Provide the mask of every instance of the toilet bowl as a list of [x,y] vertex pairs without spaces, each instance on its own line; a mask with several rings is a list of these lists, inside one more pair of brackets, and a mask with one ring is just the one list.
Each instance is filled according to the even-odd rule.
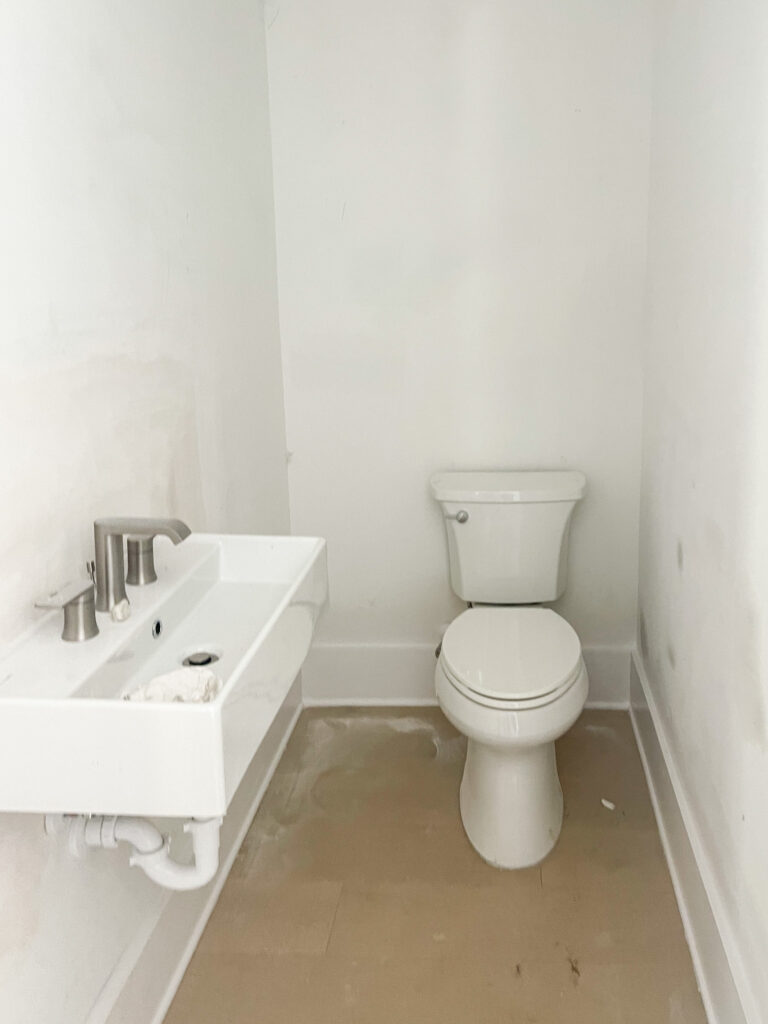
[[468,749],[460,791],[460,812],[465,831],[474,848],[487,862],[502,868],[522,868],[539,862],[550,852],[559,837],[563,814],[563,797],[557,773],[554,741],[568,730],[580,715],[587,697],[588,679],[578,636],[569,624],[552,610],[537,606],[472,607],[452,622],[444,636],[436,672],[436,695],[441,708],[456,729],[468,737]]

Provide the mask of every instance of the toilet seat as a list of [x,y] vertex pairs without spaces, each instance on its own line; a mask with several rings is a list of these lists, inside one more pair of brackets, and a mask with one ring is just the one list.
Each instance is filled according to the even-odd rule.
[[440,662],[445,677],[452,687],[466,699],[482,707],[510,712],[541,708],[556,701],[567,693],[579,679],[582,673],[581,664],[576,668],[567,682],[557,689],[548,693],[537,697],[525,699],[499,699],[479,694],[466,686],[462,681],[451,674],[444,662]]
[[567,622],[550,609],[538,607],[472,607],[451,623],[443,639],[440,660],[446,675],[452,684],[469,699],[486,706],[520,710],[550,703],[566,692],[579,676],[582,667],[581,646],[578,636]]

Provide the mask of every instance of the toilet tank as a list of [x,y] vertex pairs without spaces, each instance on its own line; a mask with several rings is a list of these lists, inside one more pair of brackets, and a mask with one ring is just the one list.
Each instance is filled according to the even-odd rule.
[[486,604],[526,604],[553,601],[562,594],[566,586],[568,541],[571,517],[576,503],[585,493],[586,479],[582,473],[574,471],[475,471],[435,473],[430,482],[432,493],[441,506],[447,534],[451,584],[455,593],[465,601]]

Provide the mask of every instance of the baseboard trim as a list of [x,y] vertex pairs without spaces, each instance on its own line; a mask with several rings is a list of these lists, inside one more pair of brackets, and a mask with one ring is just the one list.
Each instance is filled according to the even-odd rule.
[[[231,833],[223,838],[224,854],[218,874],[210,887],[197,892],[174,894],[164,909],[150,938],[106,1020],[106,1024],[135,1024],[138,1020],[152,1024],[162,1024],[228,876],[237,854],[303,709],[301,697],[301,679],[297,680],[293,685],[241,784],[224,821],[224,828],[230,823]],[[159,986],[154,982],[158,975],[158,961],[168,963],[165,985]]]
[[[320,643],[313,646],[302,669],[304,702],[308,706],[431,706],[435,704],[434,685],[435,651],[433,644],[388,644]],[[626,709],[629,705],[629,676],[631,649],[627,647],[584,646],[583,654],[590,680],[588,706],[594,708]]]
[[669,868],[706,1013],[710,1024],[758,1024],[761,1018],[754,1012],[747,1017],[737,989],[726,949],[695,852],[696,840],[692,834],[689,804],[680,782],[652,693],[639,655],[632,654],[630,716],[649,788],[662,843]]
[[384,698],[357,698],[329,697],[323,698],[305,697],[304,706],[308,708],[318,707],[339,708],[337,707],[372,708],[381,707],[400,708],[437,707],[437,698],[388,699]]
[[430,644],[319,644],[313,645],[302,669],[304,703],[308,705],[349,706],[429,705],[435,702],[434,686],[435,646]]
[[598,646],[584,645],[583,656],[589,677],[589,689],[587,701],[587,707],[594,709],[626,710],[629,706],[629,693],[631,648],[620,646]]

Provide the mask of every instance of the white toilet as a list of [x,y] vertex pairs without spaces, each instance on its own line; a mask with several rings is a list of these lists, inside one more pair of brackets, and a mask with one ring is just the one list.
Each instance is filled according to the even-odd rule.
[[541,861],[556,843],[562,825],[563,801],[556,765],[554,741],[574,725],[587,699],[588,679],[577,634],[563,618],[540,604],[555,600],[565,590],[569,529],[573,509],[585,491],[585,476],[573,471],[525,471],[517,472],[444,472],[431,477],[432,494],[441,505],[446,528],[452,589],[472,606],[453,621],[443,637],[436,673],[437,700],[448,718],[469,740],[460,793],[461,816],[468,838],[483,859],[502,868],[522,868]]

